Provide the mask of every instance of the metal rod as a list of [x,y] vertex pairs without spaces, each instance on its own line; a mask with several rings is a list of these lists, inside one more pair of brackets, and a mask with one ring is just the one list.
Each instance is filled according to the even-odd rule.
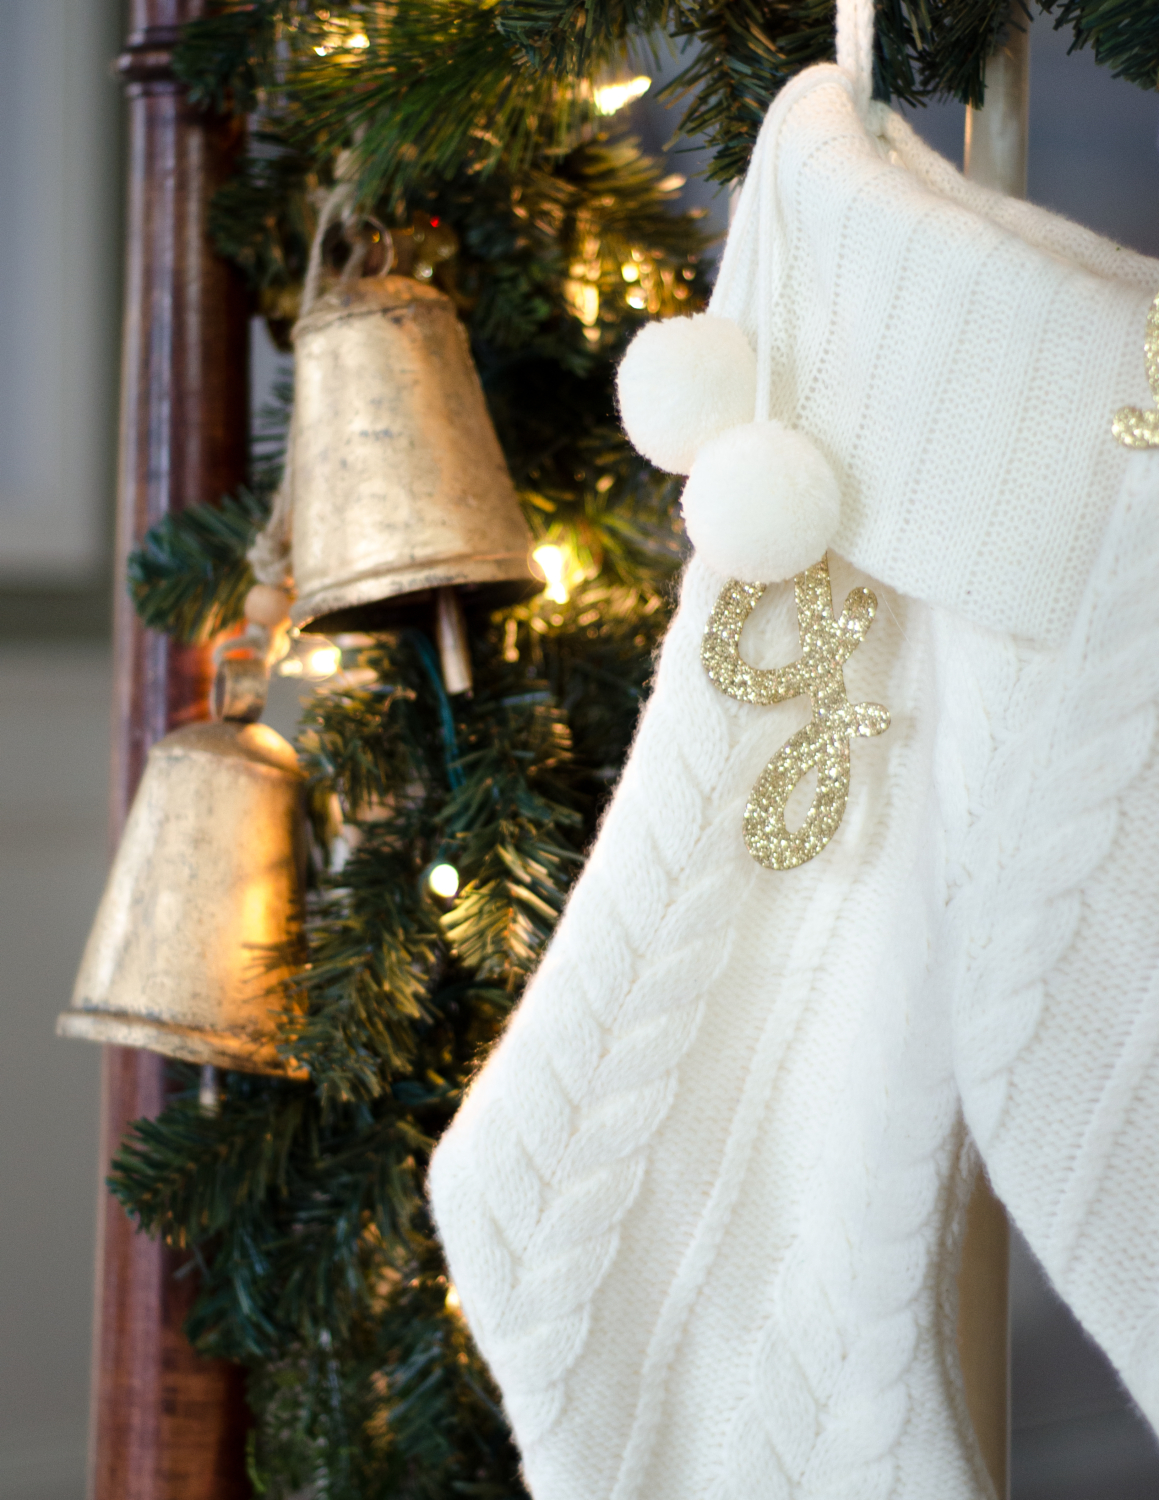
[[965,126],[964,172],[968,179],[1012,197],[1026,197],[1029,126],[1029,18],[1019,8],[1012,18],[997,51],[986,60],[984,107],[967,107]]
[[473,681],[465,619],[457,592],[454,588],[441,588],[437,594],[437,637],[445,689],[449,696],[470,692],[473,686]]
[[199,1084],[199,1105],[202,1112],[209,1115],[216,1115],[220,1112],[221,1098],[220,1076],[217,1067],[211,1064],[206,1064],[201,1066]]

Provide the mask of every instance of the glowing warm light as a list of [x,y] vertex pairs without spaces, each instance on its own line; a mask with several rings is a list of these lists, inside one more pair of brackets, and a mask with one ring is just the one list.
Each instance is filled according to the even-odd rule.
[[629,295],[626,299],[627,304],[635,310],[643,310],[646,306],[646,299],[639,293],[634,293]]
[[363,33],[355,33],[348,38],[347,44],[351,49],[360,50],[366,50],[370,45],[368,36]]
[[640,274],[638,266],[631,262],[626,262],[621,267],[621,274],[624,281],[630,283],[638,282]]
[[558,603],[567,603],[570,596],[566,586],[567,558],[562,548],[551,544],[544,544],[534,550],[533,559],[539,567],[547,583],[545,593],[547,598]]
[[589,327],[597,323],[600,307],[599,286],[587,280],[581,280],[573,276],[564,285],[565,295],[575,314],[583,324]]
[[652,79],[645,75],[640,75],[630,80],[596,87],[593,92],[594,102],[599,113],[606,116],[613,114],[626,105],[646,93],[651,85]]
[[313,650],[308,657],[308,671],[312,677],[321,678],[333,675],[339,668],[341,661],[341,651],[334,647],[327,647]]
[[288,657],[278,664],[277,672],[282,676],[298,676],[302,675],[303,669],[302,663],[298,658]]
[[461,1301],[457,1289],[453,1283],[449,1283],[445,1301],[445,1305],[448,1311],[457,1314],[461,1312]]
[[324,46],[320,45],[313,48],[316,55],[323,57],[327,55],[329,49]]
[[[455,867],[447,863],[441,863],[434,866],[429,873],[428,882],[432,891],[441,898],[449,900],[455,896],[459,887],[459,874]],[[450,1294],[448,1294],[448,1305],[450,1305]]]

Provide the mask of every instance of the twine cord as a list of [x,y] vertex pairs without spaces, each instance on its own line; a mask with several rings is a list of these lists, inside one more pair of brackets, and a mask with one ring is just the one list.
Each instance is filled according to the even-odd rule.
[[[283,589],[292,589],[292,560],[293,456],[295,448],[296,406],[291,415],[285,459],[281,480],[274,494],[269,520],[246,552],[257,582]],[[321,294],[325,236],[334,223],[342,222],[349,227],[359,216],[356,212],[357,197],[356,158],[353,150],[341,152],[338,160],[335,183],[323,202],[311,245],[298,320],[310,314]],[[361,273],[369,248],[365,240],[357,239],[341,274],[340,284],[355,280]],[[384,231],[382,236],[388,257],[380,275],[389,273],[395,258],[389,234]]]

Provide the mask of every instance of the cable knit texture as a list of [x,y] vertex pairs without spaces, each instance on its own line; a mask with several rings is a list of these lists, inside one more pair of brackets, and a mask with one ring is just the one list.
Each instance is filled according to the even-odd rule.
[[[827,65],[800,76],[770,110],[746,184],[711,310],[739,324],[757,354],[757,414],[805,432],[832,466],[841,487],[841,522],[830,560],[835,599],[866,583],[880,599],[874,628],[844,669],[850,698],[888,706],[889,733],[852,744],[852,787],[842,826],[818,859],[787,873],[758,868],[741,841],[744,802],[770,755],[808,720],[807,700],[755,708],[716,691],[700,663],[701,635],[724,578],[694,557],[625,775],[541,969],[433,1159],[431,1198],[467,1319],[502,1388],[535,1500],[978,1500],[992,1495],[964,1410],[954,1342],[956,1255],[977,1155],[1065,1298],[1112,1357],[1151,1422],[1159,1421],[1159,926],[1159,759],[1154,736],[1159,677],[1159,455],[1125,452],[1109,435],[1117,407],[1149,404],[1141,338],[1159,267],[1041,211],[971,187],[888,110],[862,103],[845,71]],[[798,653],[792,585],[767,590],[741,641],[754,666],[783,666]],[[844,48],[864,49],[864,28],[846,7]]]

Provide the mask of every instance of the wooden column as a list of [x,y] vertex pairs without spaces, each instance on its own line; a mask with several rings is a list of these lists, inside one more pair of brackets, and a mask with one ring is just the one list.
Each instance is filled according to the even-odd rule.
[[[180,26],[203,10],[202,0],[129,0],[129,41],[118,63],[128,97],[128,188],[117,547],[112,835],[118,837],[151,744],[174,726],[208,716],[209,659],[205,649],[177,647],[139,625],[126,596],[125,559],[145,531],[166,513],[223,494],[244,476],[247,434],[247,320],[244,293],[234,273],[212,253],[205,231],[207,200],[228,171],[239,144],[238,127],[189,109],[170,68]],[[102,1186],[99,1214],[89,1495],[94,1500],[240,1500],[250,1494],[243,1467],[247,1417],[240,1369],[197,1357],[181,1334],[194,1293],[194,1278],[175,1279],[175,1272],[188,1258],[142,1236]],[[165,1062],[146,1051],[105,1048],[101,1136],[101,1161],[107,1164],[129,1121],[159,1112],[165,1096]]]
[[[960,1301],[958,1339],[967,1402],[982,1452],[1000,1500],[1009,1495],[1010,1409],[1009,1229],[1006,1213],[981,1173],[968,1208],[959,1287]],[[966,177],[1015,198],[1026,196],[1029,125],[1029,19],[1019,8],[996,52],[987,60],[985,106],[966,110],[964,168]]]

